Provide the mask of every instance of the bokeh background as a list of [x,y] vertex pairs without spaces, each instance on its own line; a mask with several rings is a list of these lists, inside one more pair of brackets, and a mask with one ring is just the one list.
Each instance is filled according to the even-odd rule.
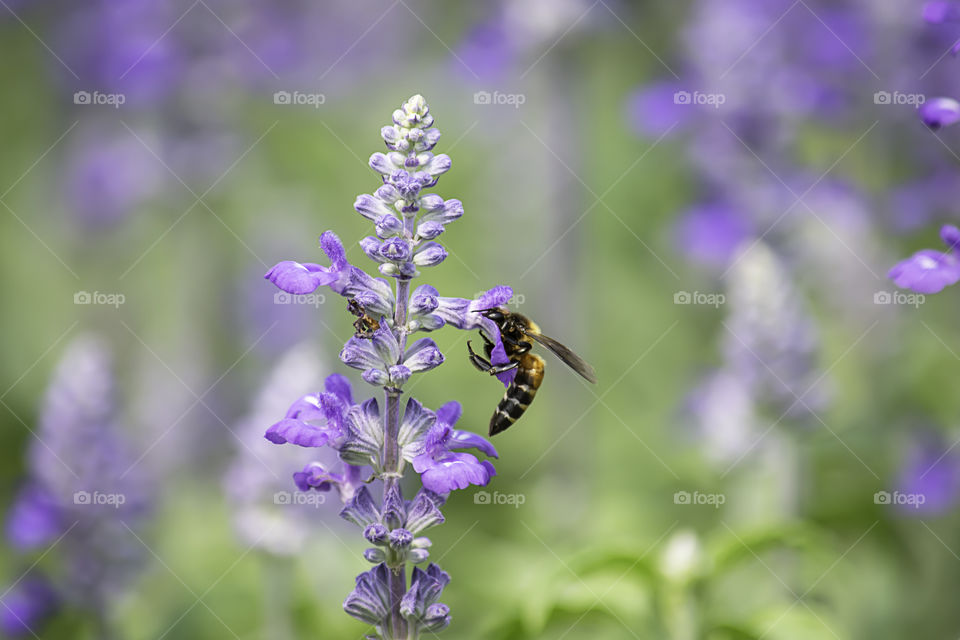
[[[379,184],[366,164],[393,109],[415,92],[425,95],[444,135],[437,149],[454,159],[436,193],[463,201],[466,213],[444,236],[450,257],[424,276],[445,295],[469,297],[498,283],[514,286],[514,305],[595,365],[601,382],[590,387],[550,356],[545,386],[521,423],[495,440],[501,455],[488,504],[471,489],[452,495],[431,554],[454,578],[443,599],[453,610],[450,638],[503,638],[955,638],[959,635],[960,541],[956,508],[960,486],[957,302],[950,292],[924,298],[897,291],[884,275],[900,256],[936,243],[936,229],[956,213],[957,134],[925,130],[915,115],[919,100],[955,91],[959,62],[947,53],[960,31],[921,20],[922,3],[881,0],[695,0],[672,3],[579,0],[279,2],[252,0],[38,2],[2,0],[0,12],[0,327],[0,502],[8,516],[0,560],[1,629],[13,638],[360,638],[370,630],[342,613],[341,604],[364,565],[362,540],[329,503],[298,509],[273,501],[312,452],[271,446],[261,434],[298,397],[331,372],[349,373],[335,355],[353,329],[339,297],[292,304],[261,276],[278,260],[322,261],[315,237],[330,228],[343,238],[356,265],[367,223],[351,209],[354,198]],[[428,407],[456,398],[464,404],[463,427],[483,432],[502,390],[468,364],[464,334],[440,331],[444,375],[426,375],[411,387]],[[89,478],[124,504],[79,504],[71,496]]]

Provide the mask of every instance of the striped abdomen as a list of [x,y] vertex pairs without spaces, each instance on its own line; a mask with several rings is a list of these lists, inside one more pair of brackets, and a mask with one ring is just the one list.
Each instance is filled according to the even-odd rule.
[[527,352],[521,357],[516,376],[506,391],[490,421],[489,435],[492,436],[505,430],[516,422],[532,402],[543,379],[545,364],[544,360],[537,355]]

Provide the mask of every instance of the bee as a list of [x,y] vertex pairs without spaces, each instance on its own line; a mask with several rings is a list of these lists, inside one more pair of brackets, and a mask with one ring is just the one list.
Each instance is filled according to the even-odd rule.
[[378,330],[380,326],[378,320],[366,313],[364,307],[353,298],[349,298],[347,304],[347,308],[350,313],[358,318],[353,323],[355,330],[355,337],[363,339],[370,339],[374,331]]
[[544,377],[545,361],[539,356],[531,352],[533,342],[537,342],[551,351],[573,370],[591,383],[597,383],[595,371],[589,364],[558,341],[541,333],[539,326],[524,315],[500,307],[476,311],[497,324],[505,350],[510,362],[502,365],[493,365],[490,360],[495,344],[481,332],[486,357],[476,354],[469,340],[467,345],[471,363],[480,370],[493,375],[514,369],[518,372],[506,391],[490,421],[489,435],[493,436],[507,429],[517,421],[532,402]]

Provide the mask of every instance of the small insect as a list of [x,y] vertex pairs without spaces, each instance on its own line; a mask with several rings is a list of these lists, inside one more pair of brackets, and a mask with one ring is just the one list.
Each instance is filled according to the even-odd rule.
[[533,345],[531,341],[539,343],[551,351],[576,372],[591,383],[597,383],[595,371],[589,364],[558,341],[542,334],[538,325],[522,314],[511,312],[504,307],[476,311],[498,324],[505,350],[510,362],[502,365],[493,365],[490,360],[494,345],[481,331],[486,357],[476,354],[468,340],[469,359],[475,367],[493,375],[517,368],[516,376],[506,391],[490,421],[489,435],[493,436],[505,430],[518,420],[532,402],[544,377],[545,361],[531,351]]
[[357,317],[353,324],[355,331],[355,337],[363,339],[368,339],[372,337],[373,332],[379,329],[380,325],[378,320],[366,313],[364,307],[353,298],[349,298],[347,304],[348,311],[353,315]]

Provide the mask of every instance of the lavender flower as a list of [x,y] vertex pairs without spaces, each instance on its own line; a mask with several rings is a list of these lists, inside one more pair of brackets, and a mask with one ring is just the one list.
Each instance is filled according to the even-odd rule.
[[21,549],[46,546],[55,538],[61,540],[56,550],[66,558],[67,571],[55,581],[65,599],[90,611],[104,625],[109,600],[130,578],[143,548],[129,532],[143,519],[147,506],[147,495],[117,428],[110,357],[104,344],[91,336],[81,336],[71,344],[58,367],[46,396],[36,440],[29,450],[30,480],[12,510],[6,529],[11,541]]
[[960,259],[956,251],[960,241],[960,229],[951,225],[945,225],[941,230],[941,238],[950,250],[945,253],[929,249],[921,250],[897,264],[887,274],[899,287],[907,288],[919,293],[926,294],[937,293],[960,280]]
[[[508,287],[495,286],[475,300],[441,296],[431,285],[421,285],[411,292],[410,283],[424,269],[442,264],[449,252],[437,240],[451,223],[463,215],[462,203],[427,192],[452,165],[449,156],[432,152],[441,136],[423,96],[414,95],[393,113],[393,123],[380,130],[388,151],[371,155],[369,166],[380,175],[382,185],[372,193],[358,196],[353,208],[373,224],[374,234],[359,240],[360,249],[395,286],[383,277],[373,277],[347,261],[343,244],[333,232],[325,231],[319,242],[331,265],[282,261],[264,276],[288,294],[307,294],[325,286],[371,318],[370,327],[350,338],[339,353],[342,363],[361,371],[364,382],[384,389],[383,404],[374,398],[356,402],[347,379],[335,373],[327,378],[324,391],[301,396],[264,435],[269,442],[336,451],[343,465],[341,472],[321,462],[311,462],[292,474],[298,490],[328,492],[336,488],[346,502],[340,516],[360,527],[370,546],[363,557],[377,566],[357,577],[355,589],[344,601],[345,612],[373,626],[382,638],[399,640],[442,629],[450,623],[449,608],[437,600],[450,578],[436,565],[414,569],[408,584],[405,565],[423,563],[429,556],[430,540],[419,533],[444,521],[440,509],[447,493],[473,485],[487,485],[496,472],[491,463],[459,450],[472,448],[494,458],[497,452],[482,436],[453,428],[460,415],[460,404],[451,401],[434,412],[410,397],[401,412],[402,388],[412,376],[440,367],[445,358],[431,337],[409,340],[417,331],[434,331],[448,325],[466,331],[479,330],[495,343],[492,362],[508,362],[496,324],[477,312],[508,303],[513,291]],[[423,487],[411,502],[404,499],[399,483],[408,464],[419,474]],[[357,471],[368,465],[384,487],[379,505]],[[506,385],[516,372],[512,370],[500,377]]]
[[729,274],[729,296],[727,303],[731,309],[726,325],[725,348],[726,363],[747,386],[755,403],[770,409],[778,416],[804,419],[823,408],[827,399],[818,382],[816,361],[820,342],[815,326],[808,314],[785,266],[766,244],[759,242],[745,250]]

